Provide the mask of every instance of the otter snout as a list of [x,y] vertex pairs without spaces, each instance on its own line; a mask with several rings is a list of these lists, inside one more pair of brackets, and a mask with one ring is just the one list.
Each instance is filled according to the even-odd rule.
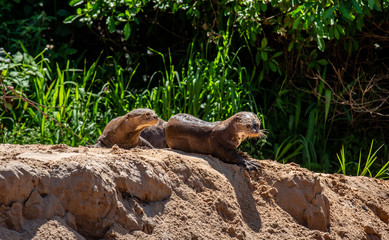
[[259,124],[255,122],[253,122],[252,126],[253,124],[253,128],[252,128],[255,133],[259,133]]
[[154,114],[153,115],[147,116],[147,119],[154,122],[158,122],[158,115]]

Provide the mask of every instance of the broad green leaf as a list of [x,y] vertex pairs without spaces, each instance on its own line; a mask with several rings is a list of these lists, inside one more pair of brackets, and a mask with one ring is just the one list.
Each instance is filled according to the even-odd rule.
[[319,59],[321,60],[317,60],[317,63],[324,66],[328,64],[328,61],[325,59]]
[[257,51],[255,59],[256,65],[260,65],[259,64],[261,61],[261,52],[259,51]]
[[93,6],[92,10],[91,15],[95,15],[101,7],[101,3],[102,2],[98,1],[97,2],[93,4]]
[[337,40],[339,40],[339,33],[336,27],[334,27],[334,35]]
[[267,52],[263,51],[261,52],[261,56],[264,62],[265,60],[265,63],[268,59],[268,55]]
[[340,5],[340,9],[342,13],[345,18],[350,20],[351,19],[350,14],[350,12],[342,5]]
[[23,54],[20,52],[18,52],[14,55],[13,60],[15,63],[19,63],[22,62],[23,58]]
[[273,55],[273,58],[275,58],[283,54],[282,53],[281,51],[276,53]]
[[3,103],[5,107],[9,110],[12,110],[13,109],[12,104],[8,102],[5,102]]
[[267,10],[267,4],[261,3],[260,2],[260,7],[262,12],[266,12]]
[[302,17],[303,16],[300,16],[296,19],[295,20],[293,23],[292,29],[296,29],[299,25],[301,21]]
[[375,4],[378,10],[381,11],[382,11],[381,4],[379,0],[375,0]]
[[375,0],[368,0],[368,5],[371,10],[373,9],[375,4]]
[[357,21],[356,19],[357,28],[360,32],[361,31],[364,24],[364,20],[363,16],[358,16]]
[[337,5],[333,6],[333,7],[326,10],[323,17],[323,20],[325,20],[332,15],[335,10],[337,7]]
[[328,33],[329,39],[333,39],[334,37],[334,27],[332,26],[329,27],[329,32]]
[[277,68],[275,64],[273,62],[269,62],[269,66],[272,71],[275,72],[276,72]]
[[112,33],[115,31],[115,22],[113,16],[109,16],[107,19],[108,27],[109,32]]
[[129,40],[128,39],[130,35],[130,26],[129,22],[127,22],[124,28],[124,32],[125,40]]
[[261,42],[261,48],[263,48],[267,46],[268,42],[266,38],[264,37]]
[[336,26],[336,27],[339,32],[341,35],[345,35],[345,32],[343,28],[342,29],[342,25],[341,27],[338,23]]
[[361,12],[361,10],[358,3],[357,4],[356,0],[352,0],[352,3],[354,7],[357,11],[358,14],[362,13]]

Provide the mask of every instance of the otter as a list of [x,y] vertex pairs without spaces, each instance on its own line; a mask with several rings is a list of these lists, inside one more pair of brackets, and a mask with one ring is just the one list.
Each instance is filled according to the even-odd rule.
[[251,112],[240,112],[225,120],[213,123],[204,121],[188,114],[179,114],[175,115],[168,120],[165,131],[166,143],[170,148],[195,153],[208,154],[217,157],[222,161],[226,163],[235,164],[245,167],[249,171],[259,170],[259,164],[255,161],[246,160],[235,150],[244,139],[254,137],[265,137],[264,131],[260,130],[260,126],[261,122],[255,114]]
[[166,143],[165,136],[165,130],[167,123],[167,122],[161,119],[158,119],[158,123],[156,124],[146,128],[142,131],[140,136],[144,139],[148,141],[154,148],[166,148],[168,147]]
[[135,109],[129,112],[123,116],[115,118],[108,123],[100,137],[98,138],[97,143],[93,146],[98,147],[111,147],[116,144],[119,147],[127,149],[132,148],[138,146],[145,146],[150,148],[154,148],[151,144],[140,136],[141,133],[145,128],[155,124],[158,122],[158,117],[153,110],[140,108],[142,109]]

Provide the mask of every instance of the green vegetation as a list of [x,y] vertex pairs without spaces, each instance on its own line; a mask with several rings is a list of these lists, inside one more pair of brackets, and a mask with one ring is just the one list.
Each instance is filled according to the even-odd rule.
[[[269,158],[285,163],[294,162],[314,171],[329,172],[385,178],[389,178],[388,118],[389,72],[387,51],[389,47],[387,39],[389,24],[389,0],[319,1],[165,1],[131,0],[127,1],[97,0],[48,1],[16,0],[10,1],[0,0],[0,90],[0,142],[26,144],[36,143],[51,144],[62,143],[75,146],[93,143],[110,120],[135,108],[144,107],[154,109],[161,118],[166,119],[179,112],[189,113],[208,121],[222,120],[240,111],[251,111],[257,113],[268,132],[268,139],[251,139],[242,143],[241,149],[260,159]],[[378,141],[378,149],[372,145]]]

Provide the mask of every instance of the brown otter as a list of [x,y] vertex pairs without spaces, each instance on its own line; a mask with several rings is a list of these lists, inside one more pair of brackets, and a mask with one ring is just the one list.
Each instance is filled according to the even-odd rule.
[[151,126],[144,129],[141,134],[140,136],[146,140],[155,148],[166,148],[168,147],[166,143],[165,136],[165,129],[167,122],[161,119],[159,119],[157,124]]
[[185,151],[212,155],[227,163],[236,164],[243,166],[250,171],[259,169],[258,162],[246,160],[239,155],[236,149],[242,141],[249,137],[264,137],[264,132],[260,130],[260,126],[261,122],[255,114],[250,112],[239,112],[226,120],[212,123],[204,121],[188,114],[177,114],[170,118],[165,129],[165,133],[167,145],[171,148]]
[[133,147],[140,146],[146,146],[152,148],[152,145],[140,136],[141,133],[145,128],[155,124],[158,122],[158,117],[153,110],[147,109],[134,109],[123,116],[115,118],[108,123],[104,129],[103,133],[101,135],[98,139],[95,145],[97,147],[111,147],[115,144],[122,148],[128,149]]

